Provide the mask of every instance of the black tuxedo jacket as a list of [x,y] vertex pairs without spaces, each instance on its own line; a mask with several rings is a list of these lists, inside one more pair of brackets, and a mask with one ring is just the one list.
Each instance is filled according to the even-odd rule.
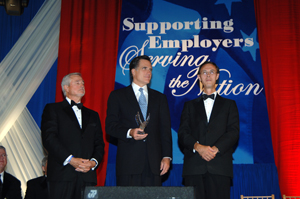
[[[238,140],[239,136],[239,116],[237,107],[235,101],[221,97],[221,96],[217,94],[213,107],[209,123],[207,123],[207,119],[203,100],[201,96],[198,98],[185,103],[181,117],[181,123],[178,132],[178,137],[179,143],[184,149],[184,157],[183,176],[203,174],[207,172],[220,175],[232,177],[233,175],[232,154],[234,151],[234,147]],[[201,145],[216,146],[220,151],[214,159],[208,162],[201,158],[198,152],[193,152],[194,144],[198,141]]]
[[21,193],[21,184],[19,180],[10,174],[6,172],[4,172],[4,182],[2,185],[2,194],[0,197],[0,199],[5,199],[3,198],[12,199],[20,199],[22,198]]
[[36,178],[35,178],[28,181],[27,183],[27,187],[26,194],[24,199],[48,199],[48,190],[47,179],[45,176],[41,176]]
[[75,171],[74,167],[69,164],[63,167],[63,163],[71,153],[75,157],[87,159],[95,158],[100,165],[104,152],[104,146],[102,130],[98,113],[85,107],[82,107],[82,130],[80,127],[75,114],[70,104],[65,99],[64,101],[56,103],[47,104],[44,109],[42,117],[42,122],[41,127],[43,144],[48,153],[48,159],[47,176],[49,181],[74,181],[80,174],[84,182],[90,182],[94,184],[97,184],[96,170],[91,170],[85,173]]
[[[118,144],[116,166],[116,171],[117,175],[141,174],[146,161],[150,161],[150,167],[153,174],[159,175],[160,171],[160,163],[163,157],[172,157],[172,141],[169,109],[166,96],[157,91],[148,88],[148,104],[147,115],[150,114],[150,121],[144,130],[148,135],[145,142],[144,140],[137,141],[132,138],[127,138],[127,131],[131,128],[137,128],[139,127],[135,119],[135,115],[140,112],[141,117],[143,117],[137,100],[131,85],[129,86],[118,90],[112,91],[109,97],[107,105],[106,130],[106,133],[118,139]],[[148,160],[145,159],[147,153],[148,155]]]

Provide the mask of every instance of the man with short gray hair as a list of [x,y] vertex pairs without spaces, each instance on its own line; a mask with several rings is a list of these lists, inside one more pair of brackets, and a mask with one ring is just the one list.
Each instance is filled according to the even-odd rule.
[[19,180],[17,178],[10,174],[4,171],[7,164],[7,156],[5,147],[1,146],[0,147],[0,199],[9,198],[16,199],[20,199],[22,198],[21,193],[21,184]]
[[104,146],[102,130],[98,113],[83,106],[81,100],[85,93],[85,88],[83,79],[80,73],[70,73],[64,77],[61,83],[65,98],[62,102],[47,104],[43,111],[41,127],[43,144],[48,153],[48,164],[47,177],[49,184],[50,199],[82,199],[85,186],[95,186],[97,183],[96,168],[101,163],[104,153]]

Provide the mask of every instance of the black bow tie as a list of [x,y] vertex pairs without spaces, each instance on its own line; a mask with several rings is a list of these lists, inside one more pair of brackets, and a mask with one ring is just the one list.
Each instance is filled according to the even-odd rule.
[[73,108],[74,105],[78,107],[78,109],[80,109],[84,106],[83,105],[82,103],[75,103],[72,99],[71,101],[71,105]]
[[209,98],[213,99],[214,101],[214,98],[215,94],[208,95],[206,94],[202,94],[203,101],[204,100],[205,100]]

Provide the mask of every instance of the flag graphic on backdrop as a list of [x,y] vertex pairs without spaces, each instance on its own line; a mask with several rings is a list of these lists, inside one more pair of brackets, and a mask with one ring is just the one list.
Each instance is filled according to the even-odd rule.
[[[173,163],[182,165],[183,155],[178,146],[177,133],[180,122],[180,117],[184,102],[198,97],[202,93],[197,80],[197,69],[200,64],[209,60],[214,62],[220,67],[220,78],[216,89],[221,96],[236,100],[240,115],[240,140],[233,156],[235,164],[270,163],[274,162],[264,89],[262,71],[259,53],[259,48],[253,1],[189,1],[171,0],[167,1],[157,0],[123,0],[120,26],[119,47],[115,81],[116,89],[130,85],[129,70],[129,63],[134,57],[144,54],[150,56],[153,67],[153,75],[150,87],[167,95],[171,114],[172,124],[173,149],[174,157]],[[262,149],[256,143],[265,143]]]

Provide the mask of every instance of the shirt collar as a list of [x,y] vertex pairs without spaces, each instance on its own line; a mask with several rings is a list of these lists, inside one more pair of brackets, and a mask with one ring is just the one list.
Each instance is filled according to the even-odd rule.
[[2,184],[4,181],[4,170],[1,174],[0,172],[1,178]]
[[[140,87],[136,84],[133,82],[132,81],[132,86],[134,93],[135,93],[139,92],[139,90],[141,87]],[[147,85],[145,85],[142,87],[144,90],[144,93],[145,91],[148,95],[148,90]]]
[[[71,99],[67,97],[66,98],[66,99],[71,106]],[[80,102],[79,101],[79,103],[80,103]]]

